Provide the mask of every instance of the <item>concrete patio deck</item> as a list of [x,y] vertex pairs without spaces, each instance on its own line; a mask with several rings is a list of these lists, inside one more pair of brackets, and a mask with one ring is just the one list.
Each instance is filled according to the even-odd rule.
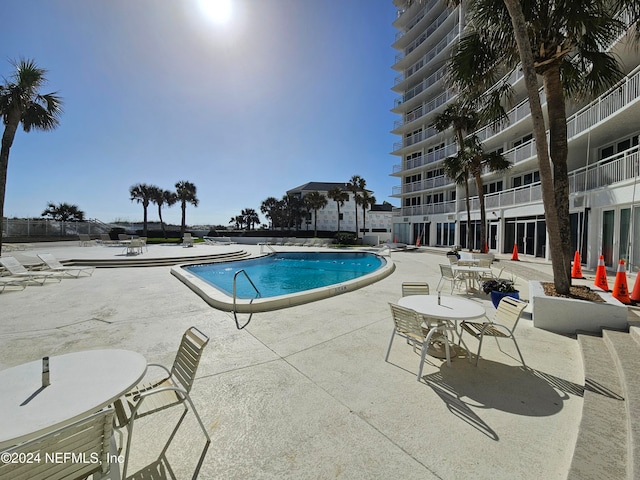
[[[579,345],[575,339],[533,328],[529,320],[521,321],[515,334],[529,369],[522,369],[511,341],[502,342],[503,354],[490,339],[484,343],[478,368],[461,356],[448,368],[443,361],[429,357],[420,383],[415,378],[420,357],[403,340],[395,341],[387,364],[384,359],[393,326],[388,304],[399,300],[402,281],[427,281],[434,291],[440,277],[438,263],[447,263],[443,252],[422,249],[390,254],[397,267],[392,275],[373,285],[325,300],[273,312],[258,313],[244,330],[236,330],[232,314],[212,309],[170,273],[170,267],[97,269],[92,277],[64,280],[60,283],[0,294],[0,370],[44,356],[95,348],[123,348],[141,352],[149,361],[170,365],[183,332],[193,324],[210,336],[191,396],[213,440],[208,449],[193,416],[188,415],[163,458],[158,457],[182,409],[136,421],[129,471],[133,478],[169,478],[234,479],[452,479],[565,479],[570,466],[583,406],[584,378]],[[80,247],[73,245],[35,244],[33,249],[8,253],[24,262],[37,261],[36,252],[50,252],[60,259],[104,258],[118,254],[116,247]],[[198,244],[193,248],[151,245],[142,257],[206,255],[224,249],[258,252],[260,247],[247,245],[217,246]],[[498,262],[517,275],[522,298],[527,298],[527,280],[552,278],[548,262],[510,262],[506,255]],[[494,309],[487,295],[467,295],[484,306],[491,318]],[[467,337],[472,351],[478,343]],[[294,246],[275,250],[297,250]]]

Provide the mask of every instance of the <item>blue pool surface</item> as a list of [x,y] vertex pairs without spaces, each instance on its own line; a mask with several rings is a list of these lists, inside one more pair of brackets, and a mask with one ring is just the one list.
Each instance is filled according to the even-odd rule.
[[[290,294],[328,286],[355,279],[375,271],[385,265],[386,260],[374,254],[359,252],[283,252],[259,258],[231,262],[185,266],[184,269],[230,296],[233,296],[233,279],[236,272],[244,269],[260,292],[260,298],[264,298]],[[236,292],[239,299],[252,299],[257,297],[256,292],[243,274],[237,276]]]

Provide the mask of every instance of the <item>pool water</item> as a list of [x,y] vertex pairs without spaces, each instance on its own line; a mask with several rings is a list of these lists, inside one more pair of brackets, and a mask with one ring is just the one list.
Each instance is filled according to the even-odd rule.
[[[260,292],[259,298],[273,297],[296,293],[337,284],[361,277],[377,270],[385,265],[386,260],[374,254],[359,252],[283,252],[259,258],[225,263],[196,265],[183,267],[188,272],[200,278],[229,296],[233,296],[233,277],[240,270],[244,270]],[[259,296],[243,274],[238,274],[236,282],[236,296],[240,299],[253,299]]]

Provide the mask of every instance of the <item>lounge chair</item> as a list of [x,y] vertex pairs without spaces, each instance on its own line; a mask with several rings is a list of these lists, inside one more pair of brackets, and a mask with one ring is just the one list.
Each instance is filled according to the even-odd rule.
[[126,427],[128,431],[127,442],[122,478],[126,478],[134,421],[138,418],[161,411],[172,406],[183,405],[184,411],[174,430],[174,434],[183,420],[190,406],[208,442],[212,441],[189,395],[191,389],[194,382],[201,355],[209,340],[207,336],[195,327],[191,327],[184,333],[171,370],[162,365],[156,364],[149,364],[148,366],[158,367],[165,371],[164,377],[158,381],[140,384],[122,398],[116,401],[114,405],[118,421],[116,428]]
[[8,276],[0,276],[0,293],[4,291],[6,287],[22,287],[23,290],[26,286],[27,280],[24,278],[19,278]]
[[119,242],[116,240],[112,240],[109,235],[110,234],[102,234],[100,235],[100,239],[99,241],[101,245],[117,245]]
[[79,238],[80,246],[94,246],[97,244],[95,240],[92,240],[88,234],[79,234]]
[[62,272],[46,271],[28,271],[18,260],[13,257],[0,257],[0,263],[12,276],[20,278],[25,278],[29,281],[43,285],[47,279],[56,279],[59,281],[66,275]]
[[65,273],[68,277],[78,278],[81,276],[91,276],[96,268],[92,266],[65,266],[56,259],[54,255],[47,253],[38,254],[38,256],[47,266],[52,271]]

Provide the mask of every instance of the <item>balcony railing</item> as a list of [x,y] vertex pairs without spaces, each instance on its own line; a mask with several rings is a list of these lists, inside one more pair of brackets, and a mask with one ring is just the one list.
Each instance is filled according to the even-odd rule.
[[424,33],[422,34],[415,40],[405,47],[403,52],[398,53],[395,58],[395,63],[397,63],[403,59],[413,51],[433,34],[449,17],[451,13],[450,11],[444,11],[435,21],[431,23]]
[[397,120],[394,123],[394,129],[398,128],[425,116],[458,95],[452,91],[447,90],[427,103],[405,115],[403,119]]
[[434,58],[451,44],[458,36],[458,21],[456,23],[447,35],[433,48],[428,52],[418,61],[405,70],[405,72],[395,77],[395,85],[399,84],[413,75],[425,67]]
[[569,176],[569,181],[570,193],[575,194],[600,188],[606,187],[615,183],[626,181],[640,177],[640,155],[638,147],[634,147],[611,157],[600,161],[591,166],[581,168],[572,172]]
[[[613,184],[640,178],[640,149],[636,146],[617,155],[600,161],[592,165],[583,167],[574,171],[569,174],[569,185],[570,195],[575,195],[597,189],[611,186]],[[542,202],[541,183],[537,182],[531,184],[494,193],[484,195],[486,211],[528,204],[538,203]],[[454,204],[460,212],[466,211],[465,197],[461,197],[455,202],[445,202],[445,204],[433,204],[411,207],[403,207],[395,212],[394,216],[421,215],[456,212],[455,208],[451,210],[433,206]],[[423,185],[426,189],[431,188],[426,181],[406,185],[406,190],[395,186],[394,194],[407,193],[419,190],[419,185]],[[476,212],[480,209],[478,196],[470,197],[470,205],[471,211]],[[439,177],[435,180],[446,177]]]
[[428,11],[441,0],[432,0],[427,4],[414,15],[408,22],[405,31],[400,31],[396,33],[396,41],[406,34],[422,20]]
[[403,207],[393,210],[393,215],[396,216],[430,215],[440,214],[455,213],[456,203],[455,201],[448,201],[450,202],[435,203],[415,206]]
[[394,108],[399,106],[421,93],[428,88],[436,83],[445,76],[447,68],[446,65],[439,69],[431,75],[425,79],[419,84],[407,91],[402,95],[398,97],[394,100]]
[[445,176],[440,176],[426,179],[416,182],[409,183],[405,183],[400,186],[393,186],[393,195],[406,194],[417,192],[419,191],[432,189],[438,187],[444,186],[450,184],[450,180]]

